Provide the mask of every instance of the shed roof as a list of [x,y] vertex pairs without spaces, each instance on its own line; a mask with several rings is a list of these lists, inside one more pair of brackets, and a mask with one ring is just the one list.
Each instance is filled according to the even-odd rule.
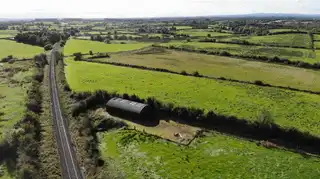
[[126,111],[135,113],[139,114],[149,105],[145,104],[136,102],[128,100],[127,100],[120,98],[112,98],[107,102],[107,106],[109,107],[116,108]]

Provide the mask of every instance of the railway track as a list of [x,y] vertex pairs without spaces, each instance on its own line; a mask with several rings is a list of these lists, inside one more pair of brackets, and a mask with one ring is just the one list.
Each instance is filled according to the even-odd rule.
[[57,141],[58,150],[60,158],[60,163],[62,171],[62,179],[83,179],[85,178],[82,173],[81,169],[76,159],[75,152],[71,139],[69,132],[67,123],[63,116],[61,109],[58,89],[56,81],[55,71],[55,67],[56,59],[54,52],[57,51],[56,44],[55,47],[49,55],[48,53],[49,67],[49,73],[51,100],[52,105],[51,105],[53,117],[53,121],[56,141]]

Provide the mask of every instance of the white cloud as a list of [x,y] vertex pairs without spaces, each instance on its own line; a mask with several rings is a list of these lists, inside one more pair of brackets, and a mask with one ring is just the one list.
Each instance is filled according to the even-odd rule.
[[7,0],[1,3],[0,12],[0,17],[17,17],[21,18],[42,17],[144,17],[167,16],[194,16],[209,15],[232,14],[263,13],[320,13],[319,7],[320,3],[318,0],[92,0],[88,1],[70,0],[56,0],[52,1],[44,0]]

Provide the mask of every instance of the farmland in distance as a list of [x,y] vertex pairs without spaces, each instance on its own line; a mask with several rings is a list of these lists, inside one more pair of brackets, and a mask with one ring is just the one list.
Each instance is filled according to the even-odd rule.
[[223,41],[224,41],[245,40],[251,43],[262,45],[274,45],[279,46],[294,47],[311,48],[311,39],[309,35],[307,34],[280,34],[278,35],[258,36],[248,36],[238,37],[224,38]]
[[281,58],[286,58],[293,61],[303,61],[309,63],[315,63],[320,62],[320,60],[319,51],[314,52],[314,51],[307,49],[288,48],[280,47],[276,47],[254,46],[250,46],[234,44],[209,43],[193,42],[172,42],[168,43],[164,43],[161,45],[166,46],[172,46],[189,48],[196,49],[206,49],[210,51],[217,51],[219,52],[224,51],[228,52],[232,54],[243,55],[249,55],[273,57],[277,56]]

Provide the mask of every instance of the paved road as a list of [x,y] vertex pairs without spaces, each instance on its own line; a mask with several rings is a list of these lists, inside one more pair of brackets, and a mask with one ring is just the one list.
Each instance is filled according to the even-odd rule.
[[50,85],[51,99],[52,105],[53,121],[56,139],[58,145],[58,149],[60,157],[60,161],[62,172],[62,179],[84,179],[79,165],[75,157],[75,153],[69,132],[67,123],[63,117],[60,105],[59,95],[55,75],[55,63],[56,59],[55,58],[54,51],[57,51],[56,48],[48,55],[48,59],[50,63],[49,75]]

